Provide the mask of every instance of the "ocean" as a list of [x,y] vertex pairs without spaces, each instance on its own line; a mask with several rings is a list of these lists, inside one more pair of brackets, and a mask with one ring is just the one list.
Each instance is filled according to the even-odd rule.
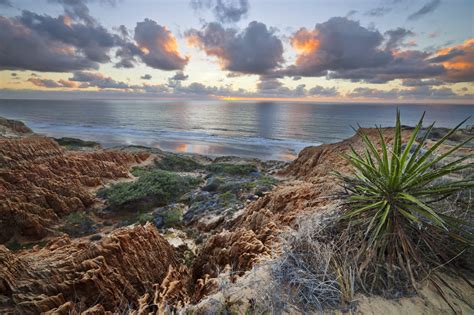
[[[402,125],[415,125],[422,113],[426,110],[426,124],[436,121],[437,127],[452,127],[467,117],[474,114],[474,105],[437,105],[405,104],[401,105],[375,104],[316,104],[300,102],[239,102],[217,101],[165,101],[143,100],[0,100],[0,116],[23,121],[36,132],[51,137],[72,137],[100,142],[105,148],[121,145],[140,145],[154,147],[168,151],[184,153],[197,153],[212,156],[232,155],[264,159],[293,160],[304,147],[340,141],[354,134],[351,126],[373,127],[374,125],[393,126],[397,107],[401,110]],[[470,119],[467,124],[474,124],[474,119]]]

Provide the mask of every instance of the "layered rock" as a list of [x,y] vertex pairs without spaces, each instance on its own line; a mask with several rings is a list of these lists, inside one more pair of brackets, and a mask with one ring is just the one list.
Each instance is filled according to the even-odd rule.
[[117,312],[135,308],[140,305],[139,299],[145,294],[156,291],[160,293],[155,297],[156,305],[148,310],[156,310],[160,302],[181,298],[183,294],[172,280],[186,274],[186,268],[180,264],[171,246],[158,232],[153,225],[147,225],[119,229],[98,241],[92,242],[88,239],[77,239],[72,241],[67,237],[58,238],[48,244],[43,248],[13,253],[0,244],[0,313],[38,314],[44,312],[65,314],[86,311],[91,314],[99,314],[105,311]]
[[91,152],[69,152],[64,150],[55,142],[48,138],[36,135],[28,135],[23,137],[11,138],[0,138],[0,193],[3,197],[0,204],[0,243],[4,243],[15,236],[19,239],[40,239],[48,234],[48,227],[57,222],[58,218],[72,212],[85,210],[95,201],[89,189],[101,185],[105,181],[129,176],[128,170],[131,165],[142,162],[150,155],[144,152],[128,152],[109,150],[102,150]]
[[[347,172],[351,169],[341,154],[349,152],[351,147],[358,151],[363,150],[363,140],[357,135],[338,143],[305,148],[300,153],[297,159],[279,174],[288,180],[258,200],[248,205],[241,216],[226,225],[226,230],[209,238],[202,248],[193,265],[193,277],[196,290],[200,289],[201,283],[210,283],[212,278],[216,278],[220,271],[230,267],[232,275],[236,276],[251,268],[255,263],[278,253],[278,234],[293,226],[295,218],[305,213],[314,212],[333,211],[339,202],[339,192],[343,189],[339,186],[337,178],[333,175],[333,171]],[[379,135],[376,129],[364,129],[372,141],[378,142]],[[393,129],[383,129],[384,136],[390,143],[393,137]],[[214,292],[218,286],[212,286],[206,293]]]

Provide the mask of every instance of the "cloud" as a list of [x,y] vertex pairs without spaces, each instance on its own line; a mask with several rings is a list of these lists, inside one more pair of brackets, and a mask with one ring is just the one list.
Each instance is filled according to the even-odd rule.
[[152,76],[150,74],[146,74],[142,76],[141,75],[141,79],[146,80],[151,80],[152,78]]
[[56,81],[49,79],[44,79],[32,77],[27,80],[27,81],[37,86],[47,88],[59,88],[63,87],[70,88],[76,88],[77,84],[73,82],[61,79],[57,81]]
[[428,61],[429,53],[413,50],[399,50],[399,45],[408,46],[402,42],[407,37],[413,35],[411,31],[401,28],[386,32],[387,40],[384,48],[382,44],[385,38],[375,29],[369,29],[361,26],[358,22],[340,17],[334,17],[323,23],[319,24],[312,30],[303,28],[294,33],[290,39],[292,45],[298,54],[294,65],[275,71],[283,75],[316,77],[325,76],[329,79],[347,79],[354,82],[365,81],[371,83],[383,83],[397,79],[418,79],[442,75],[447,71],[442,65]]
[[138,57],[148,66],[156,69],[167,70],[182,70],[189,61],[189,57],[182,57],[178,50],[176,39],[170,31],[165,27],[158,24],[153,20],[146,18],[143,22],[138,22],[135,28],[133,41],[128,38],[128,31],[123,25],[119,28],[122,34],[122,41],[121,48],[116,53],[116,57],[120,58],[119,62],[115,66],[119,68],[132,68],[136,62],[136,57]]
[[320,86],[316,86],[308,90],[308,95],[312,96],[316,96],[331,97],[339,96],[339,92],[338,91],[335,87],[327,88]]
[[424,80],[418,79],[406,79],[402,81],[402,85],[407,87],[424,86],[436,86],[445,84],[445,82],[441,80],[437,79],[428,79]]
[[408,20],[415,20],[434,11],[440,4],[441,2],[441,0],[431,0],[428,2],[421,8],[415,12],[408,16]]
[[126,83],[112,79],[111,77],[106,77],[100,73],[94,72],[76,71],[71,78],[68,79],[71,81],[78,82],[80,83],[79,87],[81,88],[96,87],[102,89],[131,89],[136,87],[130,86]]
[[455,99],[463,99],[470,100],[474,95],[472,94],[459,95],[453,92],[451,88],[446,87],[434,88],[427,86],[418,86],[408,89],[399,89],[383,90],[361,87],[356,88],[345,96],[353,98],[364,98],[387,99],[411,100],[438,99],[452,100]]
[[90,61],[101,63],[109,62],[110,58],[108,55],[109,50],[117,44],[117,37],[100,25],[88,21],[87,24],[77,23],[70,16],[66,15],[55,18],[45,15],[41,15],[28,11],[23,11],[19,19],[22,24],[28,28],[38,33],[41,37],[59,42],[69,46],[75,50],[76,54],[84,54]]
[[440,49],[428,60],[434,63],[441,63],[446,70],[444,74],[441,78],[446,81],[451,82],[470,82],[474,81],[474,38],[472,38],[459,45]]
[[333,17],[326,22],[319,24],[312,30],[304,28],[299,29],[291,38],[291,44],[299,54],[297,58],[295,67],[291,69],[294,75],[311,76],[319,76],[324,75],[329,71],[333,71],[354,69],[366,67],[377,67],[388,63],[392,57],[389,52],[383,51],[378,48],[381,44],[383,40],[383,36],[376,30],[370,30],[363,27],[357,22],[341,17]]
[[392,10],[391,8],[383,7],[379,7],[366,11],[365,14],[367,16],[377,17],[381,17],[387,14]]
[[66,15],[71,18],[81,20],[88,24],[94,24],[95,20],[90,14],[89,10],[86,4],[87,0],[50,0],[50,2],[54,2],[62,4],[64,8]]
[[[97,20],[92,17],[86,4],[91,0],[50,0],[50,2],[62,4],[65,12],[55,18],[46,14],[38,14],[24,9],[18,17],[0,17],[0,40],[5,48],[0,51],[0,68],[44,71],[49,72],[62,72],[91,69],[97,69],[99,65],[110,61],[109,52],[119,44],[120,38],[103,27]],[[116,0],[101,0],[112,5]]]
[[11,0],[0,0],[0,6],[11,7],[13,7],[10,1]]
[[415,35],[412,31],[406,29],[401,27],[399,27],[396,29],[387,31],[385,34],[388,38],[387,42],[385,46],[387,50],[394,50],[400,48],[398,47],[402,45],[402,43],[407,37]]
[[154,20],[146,19],[142,22],[140,22],[136,25],[134,38],[142,53],[140,56],[143,62],[152,68],[166,70],[172,70],[183,69],[190,59],[187,57],[181,57],[177,49],[177,43],[175,38],[167,28],[157,24]]
[[[0,41],[2,44],[2,49],[0,49],[0,69],[7,69],[30,70],[53,72],[63,72],[86,69],[96,69],[99,65],[97,61],[90,59],[82,54],[77,52],[74,46],[51,37],[43,32],[38,31],[34,28],[30,28],[21,21],[21,19],[4,17],[0,16]],[[39,28],[42,28],[40,23]]]
[[346,18],[350,18],[355,15],[358,11],[356,10],[350,10],[345,16]]
[[298,85],[294,88],[290,88],[283,85],[278,79],[274,78],[261,77],[259,82],[257,84],[257,91],[254,96],[265,97],[296,97],[294,98],[303,97],[312,97],[316,96],[323,97],[335,97],[340,95],[338,90],[335,87],[327,88],[320,86],[315,86],[307,91],[305,84]]
[[249,4],[248,0],[191,0],[191,7],[196,11],[204,9],[212,9],[214,15],[217,21],[224,23],[234,23],[239,21],[247,15],[249,8]]
[[189,76],[184,74],[182,71],[179,71],[175,73],[176,74],[169,79],[177,81],[182,81],[186,80]]
[[243,31],[239,32],[233,28],[224,28],[220,23],[209,23],[201,30],[191,29],[185,33],[188,43],[203,50],[207,55],[217,57],[221,65],[222,69],[249,74],[263,74],[278,67],[283,61],[283,46],[281,40],[274,34],[275,30],[271,28],[267,28],[265,24],[253,21]]

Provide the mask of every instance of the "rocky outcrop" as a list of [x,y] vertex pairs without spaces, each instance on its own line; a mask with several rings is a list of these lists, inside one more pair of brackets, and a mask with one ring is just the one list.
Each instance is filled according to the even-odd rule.
[[[347,172],[351,169],[341,154],[349,152],[352,146],[356,151],[363,149],[363,140],[357,135],[336,144],[328,144],[315,147],[308,147],[301,151],[297,159],[279,174],[286,177],[286,181],[256,201],[248,205],[241,216],[226,224],[226,230],[209,238],[201,250],[193,265],[193,278],[197,289],[200,283],[207,282],[217,277],[220,271],[230,268],[233,276],[242,275],[244,271],[248,270],[257,262],[279,252],[278,234],[294,226],[295,218],[305,213],[315,212],[332,211],[339,202],[339,193],[342,189],[332,171]],[[371,139],[377,142],[379,136],[376,129],[364,129]],[[383,129],[384,136],[391,141],[393,129]],[[207,290],[211,292],[216,290]]]
[[95,201],[89,189],[101,185],[105,181],[129,176],[128,168],[133,164],[139,163],[148,158],[149,154],[144,152],[128,152],[109,150],[102,150],[91,152],[69,152],[64,150],[53,140],[37,135],[29,135],[24,137],[14,138],[0,138],[0,193],[3,197],[0,204],[0,243],[4,243],[15,236],[19,239],[40,239],[48,234],[48,227],[55,223],[58,218],[75,211],[83,211]]
[[104,237],[100,241],[92,242],[88,239],[77,239],[72,241],[67,237],[58,238],[48,244],[43,248],[13,253],[0,244],[0,313],[37,314],[44,312],[59,314],[65,314],[85,311],[90,314],[101,314],[105,311],[117,312],[135,308],[144,303],[143,295],[158,292],[154,298],[156,305],[148,309],[151,311],[156,310],[159,305],[165,305],[165,301],[177,301],[183,297],[182,288],[178,286],[174,280],[186,274],[186,268],[180,264],[173,249],[151,224],[120,229]]
[[33,133],[33,131],[22,122],[20,121],[12,120],[1,117],[0,118],[0,135],[4,137],[14,137],[21,136],[25,134]]

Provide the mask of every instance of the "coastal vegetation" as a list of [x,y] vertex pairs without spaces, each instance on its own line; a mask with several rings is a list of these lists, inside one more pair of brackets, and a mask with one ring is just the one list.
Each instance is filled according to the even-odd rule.
[[276,288],[290,286],[292,291],[278,293],[292,303],[304,309],[320,310],[343,306],[350,307],[357,292],[380,295],[391,298],[415,293],[427,279],[437,288],[447,284],[440,272],[457,274],[461,270],[472,268],[473,246],[472,202],[471,197],[474,187],[472,153],[457,153],[468,143],[474,139],[471,134],[454,145],[442,146],[457,132],[466,120],[433,141],[428,141],[433,124],[423,130],[423,116],[410,134],[401,125],[398,111],[394,133],[387,134],[379,127],[377,142],[361,128],[356,131],[365,146],[363,150],[352,148],[342,155],[352,168],[350,173],[334,172],[344,189],[339,198],[341,203],[336,210],[326,214],[315,213],[301,218],[297,231],[287,234],[284,238],[282,254],[272,265],[272,273]]
[[178,199],[184,194],[199,184],[200,179],[188,176],[181,176],[172,172],[156,169],[141,173],[137,181],[119,183],[107,188],[102,189],[98,192],[98,196],[106,199],[113,208],[122,209],[147,210],[159,206],[163,206]]
[[257,171],[257,169],[255,165],[249,164],[241,164],[219,163],[214,163],[207,166],[207,170],[212,173],[220,174],[237,175],[249,175],[252,173]]
[[101,146],[98,142],[92,141],[88,141],[75,138],[65,137],[61,137],[63,138],[54,138],[54,139],[59,145],[64,147],[69,150],[73,150],[86,148],[97,149],[101,147]]
[[379,128],[381,153],[377,148],[377,144],[372,142],[362,129],[357,132],[366,145],[366,151],[360,154],[354,150],[344,156],[355,171],[350,176],[339,174],[348,193],[346,199],[349,210],[339,218],[340,224],[346,225],[346,235],[354,239],[359,248],[356,254],[359,271],[362,277],[361,284],[367,291],[388,290],[403,283],[410,283],[415,287],[416,281],[428,275],[432,268],[449,262],[473,245],[473,235],[469,228],[471,223],[460,217],[461,213],[447,212],[445,207],[439,206],[442,200],[456,193],[474,188],[474,180],[462,177],[455,178],[447,176],[467,170],[472,170],[474,164],[470,161],[474,154],[466,154],[460,157],[452,156],[474,137],[469,137],[441,153],[436,150],[459,129],[465,120],[434,143],[427,145],[427,139],[434,124],[430,125],[419,141],[415,144],[423,124],[423,116],[412,132],[407,142],[403,145],[399,111],[398,111],[392,149],[388,148],[387,142]]

